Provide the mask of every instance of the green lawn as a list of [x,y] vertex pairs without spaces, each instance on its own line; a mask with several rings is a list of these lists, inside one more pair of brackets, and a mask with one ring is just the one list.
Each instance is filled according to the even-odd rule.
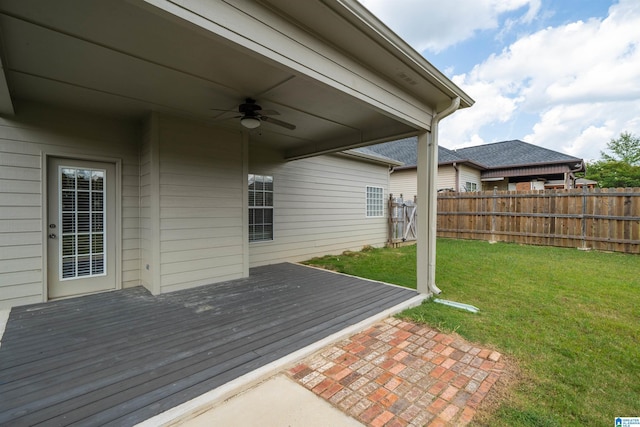
[[[448,332],[455,331],[469,340],[491,346],[509,356],[519,368],[519,378],[496,408],[482,424],[497,426],[613,426],[615,416],[640,416],[640,256],[555,248],[440,239],[437,245],[437,285],[444,291],[439,297],[478,306],[481,311],[475,314],[427,301],[422,306],[403,312],[403,316]],[[371,249],[311,260],[307,263],[355,275],[415,288],[415,245],[398,249]]]

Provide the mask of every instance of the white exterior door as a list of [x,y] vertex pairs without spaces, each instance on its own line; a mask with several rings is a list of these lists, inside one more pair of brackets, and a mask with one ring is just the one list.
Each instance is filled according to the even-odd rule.
[[116,289],[115,219],[116,209],[115,164],[56,158],[50,158],[48,165],[48,265],[47,274],[49,299],[85,294]]

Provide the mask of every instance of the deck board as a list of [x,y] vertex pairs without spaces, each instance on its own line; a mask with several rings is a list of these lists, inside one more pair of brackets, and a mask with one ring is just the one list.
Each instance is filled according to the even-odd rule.
[[11,312],[0,350],[0,425],[133,425],[198,396],[227,382],[417,295],[414,291],[293,264],[285,263],[251,269],[251,277],[153,297],[142,287],[16,308]]

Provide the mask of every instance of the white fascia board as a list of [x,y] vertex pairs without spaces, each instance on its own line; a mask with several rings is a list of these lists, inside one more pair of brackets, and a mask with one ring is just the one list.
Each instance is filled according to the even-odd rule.
[[220,37],[245,48],[263,57],[280,64],[296,74],[303,75],[358,99],[383,113],[418,129],[429,130],[431,118],[435,113],[430,107],[407,91],[403,91],[357,61],[325,43],[321,39],[252,0],[236,0],[232,2],[197,0],[142,0],[151,10],[173,19],[187,23],[201,29],[203,34],[216,38]]
[[388,166],[400,166],[404,163],[389,158],[385,158],[367,154],[352,150],[347,150],[336,154],[352,158],[355,158],[371,162]]
[[461,108],[471,107],[475,102],[473,99],[447,77],[374,15],[356,0],[332,0],[351,13],[350,14],[354,17],[360,20],[365,27],[372,33],[372,37],[376,37],[383,43],[387,45],[387,50],[394,53],[397,58],[424,78],[453,99],[456,97],[461,97]]

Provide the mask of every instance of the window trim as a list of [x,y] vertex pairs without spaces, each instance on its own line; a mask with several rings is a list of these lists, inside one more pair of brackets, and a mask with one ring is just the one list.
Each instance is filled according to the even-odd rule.
[[[274,226],[275,222],[274,213],[274,196],[275,194],[274,179],[273,175],[259,174],[248,174],[247,200],[248,212],[248,219],[247,223],[248,231],[248,242],[252,244],[256,243],[273,242],[275,233]],[[255,237],[255,232],[251,234],[251,226],[256,226],[257,224],[252,222],[252,210],[271,211],[271,223],[269,224],[271,227],[270,238],[251,239],[253,234]],[[271,190],[265,190],[264,188],[260,190],[252,190],[248,187],[251,185],[251,178],[256,176],[265,177],[270,178],[271,186],[272,186]],[[271,199],[270,197],[271,204],[269,205],[264,204],[260,205],[251,204],[250,192],[256,194],[262,194],[264,196],[260,199],[266,203],[267,199],[264,195],[267,194],[271,194]],[[259,225],[264,226],[266,222],[262,221]],[[254,203],[256,199],[254,196]]]
[[467,192],[477,192],[478,190],[478,185],[476,182],[466,181],[465,184],[465,188]]
[[[370,185],[366,185],[365,190],[365,214],[366,218],[384,218],[384,199],[385,201],[384,192],[384,187],[380,186]],[[370,214],[370,208],[374,203],[379,201],[380,205],[379,207],[380,215],[375,215]],[[370,199],[370,195],[374,193],[370,193],[369,189],[380,189],[380,199]],[[375,211],[378,211],[378,209],[375,205]]]

